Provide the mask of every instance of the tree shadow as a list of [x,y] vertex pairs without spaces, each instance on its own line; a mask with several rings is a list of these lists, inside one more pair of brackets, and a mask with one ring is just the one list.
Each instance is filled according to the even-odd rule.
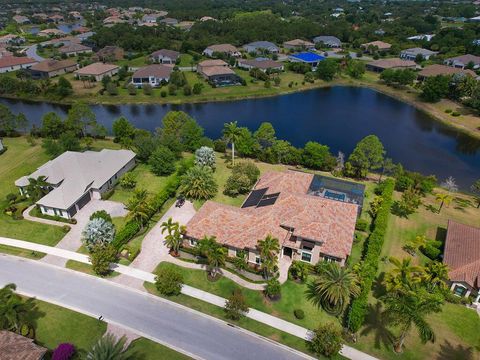
[[385,272],[383,272],[379,274],[379,275],[376,279],[374,283],[373,282],[372,290],[374,297],[378,299],[379,298],[386,294],[386,291],[384,283],[385,276]]
[[375,305],[369,304],[368,309],[368,313],[366,319],[366,325],[361,332],[361,335],[364,336],[374,333],[374,345],[377,350],[383,345],[386,347],[391,347],[394,340],[394,336],[392,332],[387,328],[382,312],[381,303],[378,301]]
[[425,208],[427,210],[433,213],[438,214],[438,208],[434,207],[433,205],[429,204],[430,205],[426,205]]
[[435,236],[435,241],[437,241],[441,242],[442,245],[441,246],[442,254],[443,252],[443,248],[445,244],[447,233],[447,229],[442,227],[437,227],[437,230]]
[[464,346],[460,344],[452,344],[447,340],[442,344],[440,346],[440,350],[436,358],[438,360],[449,360],[456,359],[469,360],[473,360],[473,348]]

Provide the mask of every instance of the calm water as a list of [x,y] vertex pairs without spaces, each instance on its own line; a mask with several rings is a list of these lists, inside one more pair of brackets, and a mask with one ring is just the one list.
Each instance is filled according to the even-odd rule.
[[[77,29],[83,26],[84,26],[84,22],[77,22],[75,23],[64,23],[56,24],[56,28],[57,28],[67,34],[68,34]],[[40,31],[40,27],[38,26],[32,26],[34,27],[30,27],[27,31],[31,34],[36,34]]]
[[[114,106],[98,105],[92,106],[98,121],[110,129],[113,121],[120,116],[126,116],[136,127],[152,130],[160,126],[162,117],[170,110],[182,110],[194,117],[205,129],[206,135],[212,138],[220,137],[223,123],[236,120],[242,126],[255,130],[262,121],[270,121],[276,130],[278,138],[287,140],[296,146],[303,146],[307,141],[312,140],[329,145],[333,152],[342,151],[348,155],[359,140],[370,134],[376,134],[385,146],[389,156],[396,162],[402,163],[407,169],[419,171],[425,174],[435,174],[440,181],[452,175],[464,190],[469,187],[473,181],[480,177],[480,141],[448,128],[407,104],[369,89],[349,87],[333,87],[288,95],[261,99],[199,104],[173,105],[126,105]],[[8,104],[15,113],[24,112],[32,123],[40,125],[42,115],[50,110],[65,115],[68,108],[44,103],[30,103],[19,101],[0,99],[0,103]]]

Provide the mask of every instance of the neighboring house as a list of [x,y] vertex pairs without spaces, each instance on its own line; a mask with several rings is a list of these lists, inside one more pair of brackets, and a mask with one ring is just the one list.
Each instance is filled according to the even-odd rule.
[[158,15],[156,14],[145,14],[144,16],[143,14],[142,20],[141,18],[142,23],[147,23],[156,24],[157,22]]
[[42,79],[51,78],[60,75],[72,72],[78,69],[78,65],[75,61],[71,60],[57,60],[49,59],[38,63],[32,66],[29,70],[33,79]]
[[105,46],[105,47],[99,50],[93,57],[95,59],[99,61],[106,62],[110,62],[122,60],[124,57],[125,52],[124,51],[121,47],[115,46]]
[[90,53],[92,53],[92,48],[82,45],[82,44],[70,42],[70,43],[59,48],[59,52],[68,56],[75,56],[79,54]]
[[311,66],[313,70],[316,70],[317,65],[318,67],[319,62],[325,60],[325,57],[315,53],[311,52],[303,52],[294,54],[288,56],[289,61],[294,62],[299,62],[307,64]]
[[164,18],[157,22],[170,26],[175,26],[180,22],[177,19],[173,18]]
[[22,25],[25,24],[29,24],[30,22],[29,18],[25,16],[19,15],[14,15],[12,19],[18,24]]
[[364,50],[364,51],[368,51],[369,49],[373,48],[380,52],[389,51],[392,45],[388,43],[381,41],[373,41],[367,43],[361,44],[361,48],[365,49]]
[[86,66],[77,70],[74,72],[77,78],[93,78],[97,81],[101,81],[106,75],[111,77],[118,73],[119,66],[110,64],[106,64],[98,62]]
[[202,74],[203,70],[204,70],[209,67],[228,67],[228,63],[220,59],[214,59],[210,60],[204,60],[197,64],[197,72],[200,74]]
[[200,18],[199,21],[203,22],[208,21],[216,21],[218,20],[214,18],[209,16],[204,16]]
[[400,58],[415,61],[417,57],[417,56],[421,55],[424,60],[429,60],[431,56],[434,56],[438,54],[438,52],[432,51],[427,49],[419,48],[409,48],[411,49],[406,49],[401,51],[400,54]]
[[384,36],[386,32],[384,32],[386,31],[382,29],[378,29],[374,31],[374,33],[375,35]]
[[462,224],[449,220],[448,222],[447,233],[444,250],[443,263],[448,266],[449,270],[450,288],[456,295],[463,297],[472,297],[474,304],[478,306],[480,302],[480,228]]
[[47,352],[49,350],[34,343],[34,340],[13,332],[5,330],[0,330],[0,359],[11,360],[43,360]]
[[48,19],[52,22],[57,23],[64,22],[64,16],[63,16],[59,14],[55,14],[51,16],[50,15]]
[[334,36],[318,36],[313,39],[313,43],[317,44],[319,43],[331,48],[340,48],[342,45],[340,39]]
[[66,35],[66,33],[58,29],[45,29],[40,31],[39,31],[37,35],[39,36],[43,36],[47,37],[52,36],[62,36]]
[[180,55],[180,53],[176,51],[167,49],[162,49],[152,53],[150,56],[151,60],[154,62],[162,64],[175,64],[178,59],[179,59]]
[[103,24],[106,25],[113,25],[121,23],[125,23],[128,21],[123,19],[118,16],[111,16],[109,17],[108,17],[103,20]]
[[22,69],[28,69],[38,62],[37,61],[28,57],[5,56],[5,57],[0,58],[0,73],[5,73]]
[[280,50],[274,43],[266,41],[256,41],[258,42],[254,42],[244,45],[243,47],[246,52],[251,53],[260,54],[267,53],[274,54],[279,53]]
[[225,86],[236,85],[241,83],[241,79],[233,70],[229,68],[227,63],[222,60],[204,60],[197,65],[197,72],[204,77],[207,81],[216,86]]
[[139,69],[133,73],[131,83],[138,87],[142,87],[143,85],[148,84],[153,87],[157,87],[169,81],[171,74],[173,70],[173,65],[153,64],[152,65],[148,65]]
[[92,151],[80,152],[67,151],[54,159],[47,162],[30,175],[22,177],[14,182],[22,195],[28,195],[29,179],[44,176],[50,191],[46,195],[36,202],[43,214],[62,217],[67,219],[71,218],[93,198],[100,199],[102,194],[112,189],[121,176],[135,166],[135,153],[130,150],[116,150],[104,149],[99,152]]
[[188,31],[192,28],[195,23],[192,21],[180,21],[176,26],[180,29],[187,31]]
[[468,54],[460,56],[445,59],[443,64],[450,66],[463,69],[469,65],[469,64],[473,64],[473,69],[478,69],[480,66],[480,57],[474,55]]
[[283,47],[286,49],[293,50],[297,49],[306,50],[310,50],[315,48],[315,44],[311,42],[300,39],[295,39],[293,40],[287,41],[283,43]]
[[432,41],[430,40],[436,35],[432,34],[422,34],[413,36],[407,38],[407,40],[417,41],[421,41],[425,40],[428,42]]
[[449,76],[459,74],[469,75],[475,78],[477,77],[476,73],[472,70],[456,68],[444,65],[436,64],[431,65],[427,66],[418,73],[418,80],[422,81],[429,77],[432,77],[440,75]]
[[9,56],[13,56],[13,53],[8,50],[7,49],[7,45],[5,44],[0,44],[0,58],[6,57]]
[[387,69],[412,69],[412,70],[416,69],[417,65],[414,61],[410,60],[405,60],[398,58],[390,58],[386,59],[380,59],[372,61],[366,64],[366,69],[375,72],[382,72]]
[[241,68],[248,70],[252,69],[257,68],[265,72],[268,70],[283,71],[284,67],[283,63],[282,63],[268,59],[262,58],[257,59],[239,59],[237,65],[240,69]]
[[213,57],[215,53],[223,54],[227,56],[239,57],[241,54],[239,50],[234,46],[230,44],[215,44],[217,45],[212,45],[207,47],[203,52],[203,55],[210,57]]
[[240,251],[245,250],[248,254],[248,263],[260,265],[260,257],[256,247],[258,241],[270,235],[278,239],[281,247],[280,256],[313,264],[319,261],[335,261],[343,265],[350,254],[353,243],[356,219],[363,201],[364,186],[349,182],[296,171],[266,172],[260,179],[253,190],[240,208],[211,201],[207,201],[186,225],[185,245],[193,246],[205,236],[214,236],[219,243],[227,247],[229,256],[234,257]]
[[25,38],[21,36],[10,34],[6,34],[8,35],[1,36],[0,39],[0,44],[20,45],[21,44],[25,43]]

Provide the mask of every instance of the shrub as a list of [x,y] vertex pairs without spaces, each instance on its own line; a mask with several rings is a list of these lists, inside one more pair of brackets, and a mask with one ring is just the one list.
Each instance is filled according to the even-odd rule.
[[112,222],[112,219],[110,214],[104,210],[97,210],[99,211],[95,211],[90,217],[89,220],[92,220],[98,218],[103,219],[107,222]]
[[432,260],[434,260],[438,259],[438,258],[442,252],[440,248],[442,244],[440,241],[428,240],[425,245],[425,246],[421,248],[422,253],[426,256]]
[[450,114],[448,113],[452,113],[452,109],[445,109],[445,113]]
[[360,295],[352,301],[347,318],[347,325],[352,332],[357,332],[362,325],[368,311],[368,296],[371,290],[377,271],[381,252],[384,240],[393,200],[393,194],[395,183],[392,179],[387,179],[381,196],[382,200],[373,223],[373,231],[365,243],[365,250],[362,264],[359,270],[359,276],[362,280]]
[[300,261],[293,261],[292,264],[289,269],[289,273],[294,279],[299,280],[304,283],[308,278],[308,274],[309,276],[310,269],[307,263]]
[[339,352],[342,346],[342,335],[340,330],[335,324],[331,323],[320,326],[318,329],[314,330],[314,335],[311,341],[310,346],[313,352],[319,355],[323,355],[327,357],[331,357]]
[[121,177],[119,183],[122,188],[127,189],[134,189],[137,183],[135,176],[132,172],[127,172]]
[[281,296],[281,286],[279,281],[275,278],[271,278],[267,283],[264,292],[265,290],[265,295],[269,297],[271,299],[278,300]]
[[222,139],[218,139],[214,141],[214,150],[217,152],[224,153],[226,150],[226,146],[227,146],[226,142]]
[[215,168],[216,162],[216,158],[214,150],[212,148],[205,146],[201,147],[195,151],[195,165],[200,166],[206,166],[211,168]]
[[90,253],[90,260],[92,264],[92,268],[96,275],[104,276],[110,273],[110,263],[116,262],[117,258],[117,251],[114,246],[110,244],[104,245],[100,244],[96,244],[91,248]]
[[130,95],[132,95],[133,96],[137,94],[137,89],[135,85],[131,83],[127,86],[127,90],[129,94]]
[[232,294],[227,300],[225,304],[225,309],[226,317],[233,320],[239,320],[243,315],[249,311],[245,298],[240,289],[235,289]]
[[199,93],[200,95],[203,88],[203,84],[201,83],[195,83],[192,90],[193,94],[198,95]]
[[17,200],[18,199],[18,195],[13,193],[10,193],[6,195],[6,199],[10,204],[14,204]]
[[368,226],[368,222],[364,219],[358,219],[356,223],[355,229],[359,231],[366,231]]
[[110,190],[106,192],[101,194],[101,199],[103,200],[107,200],[114,194],[115,190],[113,189]]
[[294,315],[297,319],[301,320],[305,318],[305,314],[303,310],[301,309],[295,309],[294,311]]
[[110,82],[106,85],[106,90],[109,95],[114,96],[118,95],[118,91],[117,87],[114,83]]
[[192,88],[189,84],[185,84],[187,85],[184,85],[183,90],[183,94],[186,96],[190,96],[192,93]]
[[175,170],[175,166],[176,158],[175,154],[168,148],[165,146],[159,146],[151,155],[148,162],[151,167],[152,171],[155,175],[162,176],[168,175],[172,174]]
[[115,229],[112,223],[107,221],[102,218],[95,218],[89,221],[82,232],[82,241],[85,246],[91,251],[95,245],[106,245],[114,240],[115,234]]
[[232,170],[232,174],[230,176],[227,180],[224,191],[224,194],[231,196],[236,196],[239,194],[244,194],[248,193],[251,189],[252,185],[257,181],[260,172],[257,166],[253,162],[247,161],[249,162],[242,162],[235,165]]
[[65,233],[67,233],[71,230],[70,226],[66,225],[63,225],[62,227],[62,231]]
[[180,295],[183,281],[183,275],[176,270],[172,268],[161,268],[157,273],[155,280],[155,284],[158,291],[163,295],[171,296],[174,295]]
[[455,111],[451,113],[451,116],[456,117],[460,116],[462,114],[460,113]]
[[187,172],[182,178],[179,189],[179,192],[188,198],[195,199],[209,199],[213,197],[217,192],[218,186],[213,176],[213,173],[211,169],[207,167],[203,167],[195,166],[187,171]]
[[57,346],[57,347],[53,352],[51,360],[70,360],[73,356],[75,353],[75,346],[69,343],[62,343]]
[[153,91],[152,86],[149,84],[144,84],[142,88],[143,88],[143,91],[145,95],[151,95]]
[[163,89],[160,93],[160,95],[163,99],[164,98],[167,96],[167,92],[164,90]]
[[112,243],[112,245],[113,245],[118,249],[132,239],[140,229],[140,228],[139,224],[135,221],[131,221],[127,222],[123,228],[116,234],[115,238]]

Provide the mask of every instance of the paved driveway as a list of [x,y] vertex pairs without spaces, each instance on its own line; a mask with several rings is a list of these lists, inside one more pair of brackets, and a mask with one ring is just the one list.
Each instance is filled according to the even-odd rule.
[[[126,216],[128,212],[124,207],[123,203],[105,200],[92,199],[89,203],[82,208],[75,216],[78,224],[70,225],[71,229],[57,245],[56,247],[67,250],[75,251],[82,246],[81,238],[81,234],[89,220],[89,217],[96,211],[101,210],[105,210],[113,217],[121,217]],[[63,267],[65,266],[67,260],[52,255],[48,255],[41,259],[47,263]]]

